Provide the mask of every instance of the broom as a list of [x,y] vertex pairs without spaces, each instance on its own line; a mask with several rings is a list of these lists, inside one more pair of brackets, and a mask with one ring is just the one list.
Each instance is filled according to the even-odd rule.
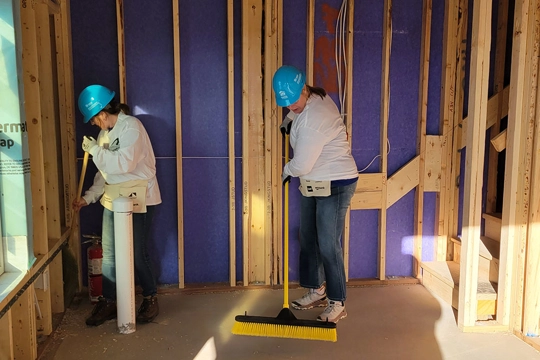
[[[289,186],[289,182],[286,182],[285,187],[284,206],[285,210],[284,223],[284,299],[283,308],[280,312],[277,317],[249,316],[245,312],[245,315],[239,315],[235,317],[235,323],[232,329],[232,334],[241,335],[301,339],[331,341],[336,343],[337,339],[337,331],[335,323],[326,321],[307,320],[297,319],[289,308],[288,293],[288,235],[289,225],[288,220]],[[286,163],[289,161],[289,135],[286,135],[285,152]]]

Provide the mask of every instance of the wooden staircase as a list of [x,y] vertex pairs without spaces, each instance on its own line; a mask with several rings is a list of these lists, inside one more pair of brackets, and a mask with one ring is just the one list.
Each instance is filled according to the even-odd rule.
[[[485,236],[481,236],[480,241],[478,282],[477,299],[477,312],[478,320],[484,320],[496,315],[497,287],[499,272],[500,237],[501,221],[500,214],[483,214],[485,225]],[[429,261],[421,263],[422,271],[422,280],[423,284],[427,289],[436,294],[457,310],[459,301],[459,282],[460,266],[461,240],[456,238],[452,238],[454,250],[454,257],[452,261]]]

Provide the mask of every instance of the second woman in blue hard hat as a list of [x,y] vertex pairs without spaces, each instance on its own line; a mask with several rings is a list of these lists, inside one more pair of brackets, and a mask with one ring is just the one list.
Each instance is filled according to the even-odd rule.
[[290,144],[294,151],[294,157],[283,167],[282,178],[284,185],[292,177],[300,177],[301,192],[299,237],[300,243],[300,255],[299,264],[300,284],[309,290],[304,296],[292,302],[292,307],[301,310],[324,306],[325,310],[318,316],[317,320],[335,322],[347,316],[345,308],[346,292],[346,282],[341,242],[346,213],[357,185],[358,175],[356,164],[352,156],[344,123],[336,105],[324,89],[305,84],[305,72],[291,66],[282,66],[275,73],[273,79],[273,88],[278,106],[287,107],[290,111],[280,127],[283,134],[290,134]]
[[129,107],[114,100],[114,92],[102,85],[89,85],[81,93],[77,102],[85,122],[97,126],[101,129],[97,139],[85,136],[82,144],[83,150],[91,154],[98,171],[95,176],[93,184],[82,197],[73,201],[73,208],[78,211],[82,207],[100,200],[103,206],[102,240],[103,254],[102,265],[103,295],[95,306],[90,317],[86,321],[87,325],[96,326],[116,317],[116,284],[114,238],[114,214],[112,210],[112,200],[124,193],[135,194],[133,221],[133,249],[135,273],[142,288],[143,302],[138,310],[136,319],[138,323],[151,322],[158,315],[157,286],[147,248],[155,205],[162,203],[156,175],[156,162],[151,142],[143,124],[135,117],[129,115]]

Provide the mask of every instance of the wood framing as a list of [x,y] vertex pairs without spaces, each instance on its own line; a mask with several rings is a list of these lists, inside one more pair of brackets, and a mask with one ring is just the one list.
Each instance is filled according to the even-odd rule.
[[230,286],[236,286],[236,208],[235,204],[236,200],[235,187],[236,176],[235,175],[235,161],[234,118],[234,27],[234,0],[227,0],[227,51],[228,55],[227,59],[228,77],[228,160],[229,182],[229,280]]
[[481,232],[483,169],[485,145],[488,92],[490,42],[491,36],[491,0],[478,0],[474,8],[472,26],[471,70],[470,74],[469,113],[468,134],[465,174],[464,205],[460,271],[459,305],[458,310],[458,326],[461,328],[474,325],[477,319],[477,303],[479,252],[479,245]]
[[[345,57],[347,66],[345,66],[345,81],[344,92],[346,96],[344,100],[345,112],[344,122],[345,121],[349,144],[352,144],[353,124],[353,103],[352,99],[353,91],[353,74],[352,67],[354,55],[354,0],[347,0],[347,14],[346,23],[347,27],[346,34],[346,52]],[[346,281],[348,281],[349,275],[349,255],[350,233],[350,212],[351,208],[349,207],[346,214],[343,236],[343,251],[345,271]]]
[[184,232],[183,199],[183,169],[182,136],[181,92],[180,61],[180,18],[178,0],[173,0],[172,3],[174,54],[175,95],[176,143],[176,165],[177,173],[176,177],[177,193],[178,228],[178,268],[179,288],[184,288],[185,284]]
[[418,185],[415,194],[414,229],[413,256],[413,276],[420,277],[421,272],[420,268],[420,264],[422,260],[422,245],[423,223],[425,161],[426,149],[426,134],[427,118],[428,96],[429,64],[430,52],[431,30],[432,4],[431,0],[423,0],[422,27],[420,61],[420,74],[419,85],[418,108],[417,154],[419,157]]
[[119,76],[119,90],[120,92],[119,97],[121,103],[127,103],[127,90],[126,77],[125,54],[124,27],[124,13],[123,0],[116,0],[116,7],[117,29],[118,56]]
[[[536,96],[534,110],[531,114],[534,116],[534,128],[531,171],[530,196],[530,209],[528,220],[525,276],[523,310],[523,322],[522,331],[528,336],[532,336],[537,337],[540,333],[540,289],[539,283],[540,249],[540,244],[537,240],[540,233],[540,131],[540,113],[538,106],[540,99],[540,91],[538,91],[538,65],[539,50],[538,46],[534,46],[534,50],[532,56],[533,67],[535,67],[535,76],[530,77],[537,80],[531,85],[535,90],[530,93]],[[534,0],[531,9],[531,16],[534,21],[529,22],[535,25],[532,33],[530,35],[534,43],[538,44],[540,40],[540,1]]]
[[[380,171],[384,174],[382,191],[381,192],[381,200],[382,204],[387,204],[387,188],[386,183],[388,167],[388,125],[389,113],[390,91],[390,59],[392,36],[392,0],[384,0],[383,27],[382,62],[381,87],[380,132],[380,153],[381,157],[380,164]],[[387,211],[385,205],[379,212],[379,254],[377,275],[380,280],[386,279],[386,229]]]
[[276,284],[278,272],[275,266],[278,262],[279,254],[274,252],[274,244],[281,241],[280,231],[273,225],[274,211],[273,202],[276,198],[272,195],[277,191],[279,182],[273,182],[274,176],[272,175],[281,172],[280,160],[273,154],[273,150],[278,147],[277,129],[278,129],[277,106],[274,97],[271,80],[278,67],[279,60],[277,23],[278,13],[278,0],[264,1],[264,22],[265,26],[264,41],[265,56],[264,63],[264,87],[263,91],[264,97],[264,173],[265,193],[264,202],[265,216],[264,220],[265,256],[264,270],[265,272],[265,284]]
[[515,6],[511,69],[506,158],[505,173],[504,177],[505,187],[503,199],[501,238],[501,253],[499,267],[498,297],[497,308],[497,319],[500,324],[514,328],[512,314],[515,303],[515,293],[522,282],[517,272],[517,254],[522,239],[523,217],[522,178],[525,171],[525,163],[523,157],[525,152],[526,134],[526,128],[523,123],[522,112],[526,104],[528,90],[527,85],[526,62],[529,15],[531,0],[517,0]]
[[251,283],[266,284],[270,277],[265,266],[267,245],[264,232],[265,228],[265,214],[264,201],[266,197],[264,131],[262,92],[262,64],[261,52],[262,48],[261,29],[263,17],[263,5],[262,0],[247,0],[242,2],[242,65],[243,69],[242,86],[242,115],[243,123],[242,130],[243,144],[242,148],[243,170],[243,198],[244,208],[243,225],[244,259],[244,286]]

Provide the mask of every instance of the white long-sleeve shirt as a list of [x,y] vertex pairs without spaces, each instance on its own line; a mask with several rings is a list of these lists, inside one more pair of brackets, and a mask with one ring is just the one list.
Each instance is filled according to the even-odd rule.
[[284,174],[309,180],[319,181],[352,179],[358,177],[358,172],[356,164],[351,154],[344,123],[334,102],[328,95],[323,98],[313,93],[308,99],[304,110],[299,114],[290,113],[293,120],[290,132],[290,144],[294,151],[294,158],[286,164],[283,170]]
[[103,195],[105,183],[113,185],[132,180],[148,180],[148,186],[146,194],[146,205],[156,205],[162,202],[156,175],[155,157],[151,143],[147,133],[139,119],[120,112],[114,127],[109,130],[101,130],[97,139],[98,146],[90,150],[94,162],[99,171],[96,173],[93,184],[85,193],[83,197],[88,204],[96,202]]

